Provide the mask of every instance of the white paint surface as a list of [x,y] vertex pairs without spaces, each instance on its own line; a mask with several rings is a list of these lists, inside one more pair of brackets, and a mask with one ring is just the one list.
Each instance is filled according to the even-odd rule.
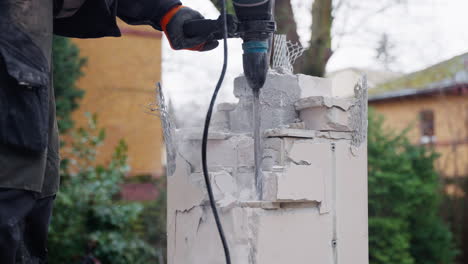
[[[234,115],[249,117],[251,101],[242,87],[236,89],[241,102],[236,106],[223,104],[220,109],[223,113],[229,112],[223,125],[211,130],[208,143],[208,160],[213,192],[230,248],[233,264],[307,264],[311,263],[338,264],[367,264],[367,145],[363,143],[351,153],[352,131],[336,129],[325,118],[318,118],[313,129],[308,126],[308,120],[297,120],[294,124],[289,123],[298,118],[295,107],[304,94],[319,96],[300,112],[312,108],[319,112],[340,111],[346,118],[355,104],[344,100],[330,97],[332,87],[329,80],[299,76],[272,74],[263,91],[266,95],[280,92],[285,100],[266,98],[262,101],[271,112],[264,112],[262,117],[268,120],[269,138],[264,139],[263,172],[264,200],[258,202],[254,185],[253,142],[251,135],[243,123],[249,121]],[[210,210],[201,172],[200,159],[200,140],[198,132],[189,129],[178,131],[178,156],[176,172],[168,180],[168,264],[219,264],[224,262],[224,257],[212,214]],[[229,127],[238,127],[236,133],[229,131]],[[282,118],[270,113],[282,113]],[[242,79],[238,79],[237,84],[243,85]],[[332,113],[331,120],[336,120]]]

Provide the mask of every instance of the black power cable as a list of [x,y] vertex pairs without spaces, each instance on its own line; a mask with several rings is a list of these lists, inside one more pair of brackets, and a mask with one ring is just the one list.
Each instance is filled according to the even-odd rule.
[[220,0],[222,6],[221,15],[223,23],[224,56],[224,59],[222,71],[211,100],[206,116],[204,127],[202,142],[202,163],[204,178],[209,198],[210,204],[214,217],[224,251],[225,255],[226,263],[231,264],[231,261],[229,249],[216,206],[209,176],[207,161],[207,145],[209,129],[210,124],[213,110],[216,99],[219,91],[224,80],[227,68],[228,54],[227,35],[228,37],[227,22],[227,17],[226,4],[225,0]]

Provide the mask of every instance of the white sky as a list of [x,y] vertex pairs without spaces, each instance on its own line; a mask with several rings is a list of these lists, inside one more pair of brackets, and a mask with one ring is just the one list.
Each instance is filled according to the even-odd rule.
[[[336,50],[327,67],[328,72],[349,67],[356,67],[378,69],[382,66],[375,59],[375,47],[382,32],[386,32],[395,46],[394,53],[397,59],[393,70],[405,73],[421,69],[430,65],[468,51],[468,0],[406,0],[407,3],[393,7],[380,14],[372,15],[372,10],[377,10],[385,0],[343,0],[351,4],[357,4],[358,7],[340,9],[335,15],[336,19],[333,30],[335,35],[343,31],[353,31],[343,37],[338,37],[333,40],[333,46]],[[203,116],[222,67],[222,47],[214,51],[202,53],[187,51],[174,51],[164,42],[163,51],[163,88],[173,102],[178,113],[198,113]],[[229,59],[228,74],[221,92],[218,102],[235,100],[232,95],[232,80],[242,72],[242,61],[241,40],[229,40]],[[310,36],[311,14],[310,10],[313,0],[292,0],[302,44],[307,46],[307,41]],[[184,4],[200,11],[205,17],[213,19],[218,17],[219,13],[213,6],[209,0],[186,0]]]

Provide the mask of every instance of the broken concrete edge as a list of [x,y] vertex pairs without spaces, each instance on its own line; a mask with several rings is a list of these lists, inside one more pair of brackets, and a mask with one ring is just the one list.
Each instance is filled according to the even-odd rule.
[[267,201],[241,201],[237,204],[241,207],[246,208],[252,208],[271,209],[279,209],[281,208],[279,203]]
[[[220,195],[216,195],[216,200],[219,206],[225,208],[229,208],[236,205],[236,201],[241,201],[248,197],[240,198],[238,193],[234,194],[234,191],[229,191],[219,186],[217,176],[222,175],[227,176],[228,173],[230,179],[235,174],[243,172],[248,173],[253,173],[253,167],[236,167],[232,165],[217,165],[209,166],[210,176],[213,187],[216,194],[230,194],[226,196]],[[302,160],[296,160],[289,156],[293,142],[305,142],[308,138],[298,138],[287,137],[283,138],[271,138],[264,143],[272,150],[282,151],[286,154],[282,159],[281,166],[272,165],[270,169],[264,169],[264,176],[271,172],[283,172],[292,164],[300,166],[310,165],[310,162]],[[201,169],[194,169],[202,166],[191,163],[183,154],[179,152],[179,165],[184,165],[189,167],[189,182],[205,191],[204,182],[203,184]],[[350,133],[340,133],[333,131],[324,132],[322,131],[304,130],[309,133],[313,131],[315,135],[321,135],[311,143],[324,143],[319,137],[327,137],[332,136],[342,138],[350,139]],[[277,192],[273,190],[270,195],[264,195],[266,201],[275,201],[279,198],[284,202],[299,202],[312,201],[311,197],[300,196],[284,199],[276,196]],[[199,204],[203,204],[207,202],[207,196],[194,203],[192,202],[184,204],[184,209]],[[281,147],[285,139],[292,144],[286,144],[286,148]],[[273,158],[277,161],[272,164],[279,162],[278,157]],[[243,144],[236,144],[237,148]],[[222,142],[228,142],[232,138]],[[265,184],[267,184],[267,180],[265,176]],[[269,190],[268,186],[263,190]],[[230,186],[235,186],[233,182]],[[205,192],[202,196],[206,196]],[[279,184],[276,182],[275,186]],[[323,211],[321,206],[321,213]],[[216,143],[219,148],[218,143]]]
[[293,129],[306,129],[306,126],[304,122],[303,122],[298,118],[296,122],[288,124],[286,128]]
[[355,100],[353,99],[332,97],[316,96],[309,96],[311,97],[302,98],[297,101],[294,105],[297,111],[299,111],[307,108],[322,107],[324,106],[328,108],[336,107],[344,111],[346,111],[353,105]]
[[333,139],[338,140],[351,140],[352,138],[352,133],[347,131],[316,131],[315,135],[317,139],[318,138]]
[[306,108],[301,110],[299,114],[301,120],[305,123],[306,129],[310,130],[327,131],[333,131],[348,132],[352,131],[349,120],[350,112],[348,111],[343,111],[342,109],[335,107],[330,108],[322,107],[315,107],[311,108]]
[[[199,129],[180,129],[176,130],[176,138],[179,140],[185,141],[190,140],[202,140],[203,134],[203,132]],[[235,135],[235,134],[228,132],[218,131],[214,130],[216,131],[209,131],[208,135],[208,139],[211,140],[225,140]]]
[[283,137],[302,138],[306,138],[310,139],[315,137],[315,131],[313,130],[298,129],[284,128],[276,128],[274,129],[268,129],[264,131],[264,136],[272,138],[273,137]]
[[216,109],[220,112],[225,111],[227,112],[235,110],[236,106],[237,108],[238,103],[233,103],[223,102],[225,103],[220,103],[218,104]]
[[[365,235],[367,228],[365,204],[367,204],[364,179],[364,160],[365,140],[356,151],[356,155],[350,155],[347,150],[351,144],[353,131],[340,131],[349,126],[349,117],[354,109],[363,109],[357,101],[347,112],[338,107],[329,108],[325,105],[306,109],[301,112],[311,111],[308,117],[298,121],[297,112],[294,105],[299,99],[314,96],[331,97],[326,87],[327,80],[305,76],[300,76],[271,77],[272,87],[265,87],[263,91],[274,89],[267,97],[279,98],[279,92],[286,93],[288,101],[282,101],[278,104],[265,105],[265,120],[278,119],[263,129],[277,129],[277,137],[264,137],[263,170],[264,191],[270,191],[269,196],[265,195],[263,200],[258,202],[253,180],[252,143],[249,126],[243,126],[251,117],[249,101],[244,96],[232,111],[234,104],[220,106],[220,115],[214,115],[211,138],[208,142],[209,170],[216,202],[232,249],[233,263],[250,264],[281,264],[286,263],[303,264],[313,259],[322,264],[336,256],[351,263],[367,264],[368,253],[364,250],[368,241]],[[201,171],[200,152],[201,128],[179,134],[179,157],[179,165],[174,176],[168,180],[168,244],[168,264],[188,263],[221,263],[223,257],[209,205]],[[358,114],[354,124],[360,124],[362,114]],[[242,87],[244,95],[252,91],[247,87]],[[340,247],[335,247],[331,242],[340,240]],[[231,124],[236,123],[240,124],[236,130]],[[355,251],[364,257],[355,257]],[[239,117],[232,122],[232,115]],[[272,175],[268,181],[266,174]],[[359,187],[357,195],[355,186]],[[296,90],[300,85],[301,91]],[[269,184],[270,189],[264,187]]]
[[264,136],[268,138],[285,138],[283,137],[292,138],[297,138],[308,139],[321,138],[341,140],[352,140],[352,133],[348,131],[324,131],[312,130],[302,129],[280,128],[275,129],[269,129],[264,131]]
[[295,75],[297,79],[297,83],[300,88],[301,92],[301,98],[304,98],[312,96],[323,96],[332,97],[332,80],[328,78],[315,77],[302,74]]
[[314,208],[319,207],[322,202],[316,201],[311,201],[306,199],[304,200],[293,200],[281,199],[283,200],[271,201],[242,201],[238,202],[238,205],[243,208],[257,208],[269,210],[282,209],[306,208]]
[[[242,201],[234,200],[230,203],[226,203],[226,201],[221,200],[216,202],[217,207],[223,213],[225,213],[237,206],[243,208],[253,208],[269,210],[283,209],[304,208],[313,208],[318,207],[320,210],[321,204],[324,202],[318,201],[313,201],[305,199],[299,200],[279,199],[275,201],[264,201],[266,200],[258,201]],[[205,201],[187,208],[174,209],[176,213],[188,213],[195,208],[200,207],[204,208],[208,208],[211,206],[207,200]],[[321,214],[328,213],[328,211],[324,212],[321,212]]]

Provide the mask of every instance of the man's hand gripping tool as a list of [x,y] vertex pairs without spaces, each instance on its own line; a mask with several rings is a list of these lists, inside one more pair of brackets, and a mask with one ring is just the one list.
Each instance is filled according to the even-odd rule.
[[[249,84],[252,89],[257,91],[264,85],[269,66],[270,56],[271,39],[273,34],[276,30],[276,24],[273,19],[272,10],[272,0],[233,0],[233,2],[237,17],[232,15],[227,15],[227,33],[229,38],[234,38],[241,37],[244,41],[243,47],[244,53],[243,58],[244,72]],[[224,35],[223,22],[220,16],[217,20],[199,19],[186,21],[184,25],[184,33],[187,37],[198,36],[205,36],[207,40],[222,39]]]

